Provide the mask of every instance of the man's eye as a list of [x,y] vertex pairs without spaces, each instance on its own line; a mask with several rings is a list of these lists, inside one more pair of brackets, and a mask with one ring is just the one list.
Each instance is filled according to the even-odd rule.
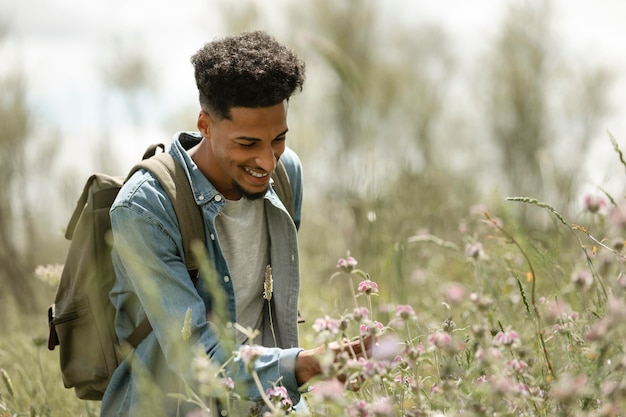
[[240,146],[244,148],[249,148],[253,147],[255,143],[253,142],[248,142],[244,143],[239,143]]

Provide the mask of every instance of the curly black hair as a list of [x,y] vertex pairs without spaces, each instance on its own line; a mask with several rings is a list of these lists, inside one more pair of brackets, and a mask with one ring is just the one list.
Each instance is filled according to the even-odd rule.
[[214,116],[229,119],[231,107],[269,107],[288,99],[298,90],[302,90],[305,77],[305,65],[293,51],[277,42],[273,37],[262,31],[253,31],[218,39],[204,45],[191,59],[195,72],[201,108]]

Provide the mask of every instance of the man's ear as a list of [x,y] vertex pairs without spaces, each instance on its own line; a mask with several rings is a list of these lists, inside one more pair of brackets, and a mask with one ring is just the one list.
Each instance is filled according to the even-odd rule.
[[213,121],[211,117],[208,113],[204,111],[200,111],[198,116],[197,125],[198,130],[202,135],[202,136],[206,138],[210,137]]

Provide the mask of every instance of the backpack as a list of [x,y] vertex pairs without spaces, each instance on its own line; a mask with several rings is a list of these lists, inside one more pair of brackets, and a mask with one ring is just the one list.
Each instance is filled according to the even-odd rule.
[[[93,174],[88,179],[68,224],[65,236],[71,242],[53,305],[48,310],[49,335],[48,349],[53,351],[58,344],[60,351],[60,365],[64,386],[74,389],[77,397],[86,400],[101,400],[114,370],[124,358],[124,345],[134,348],[153,330],[147,319],[140,324],[123,343],[118,340],[114,328],[115,308],[108,297],[115,280],[115,275],[111,259],[112,240],[109,210],[122,185],[136,171],[143,168],[151,172],[164,188],[173,204],[181,228],[184,256],[190,277],[195,282],[198,276],[198,265],[192,254],[191,243],[196,240],[205,242],[203,218],[200,209],[196,205],[186,173],[168,152],[156,153],[157,148],[165,149],[163,145],[152,145],[145,153],[142,161],[133,167],[126,177],[111,176],[104,174]],[[279,162],[273,175],[275,192],[292,215],[292,190],[283,164]]]

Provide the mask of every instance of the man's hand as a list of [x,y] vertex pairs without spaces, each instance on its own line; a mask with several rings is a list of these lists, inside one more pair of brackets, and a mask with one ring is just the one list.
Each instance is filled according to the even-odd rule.
[[[303,385],[315,376],[321,374],[321,366],[316,356],[326,351],[327,347],[323,344],[315,348],[306,350],[299,353],[296,359],[295,370],[296,379],[299,386]],[[373,338],[369,337],[352,341],[346,341],[345,343],[333,342],[328,345],[328,349],[334,352],[335,356],[342,352],[347,352],[357,358],[368,356],[371,352],[373,343]]]

